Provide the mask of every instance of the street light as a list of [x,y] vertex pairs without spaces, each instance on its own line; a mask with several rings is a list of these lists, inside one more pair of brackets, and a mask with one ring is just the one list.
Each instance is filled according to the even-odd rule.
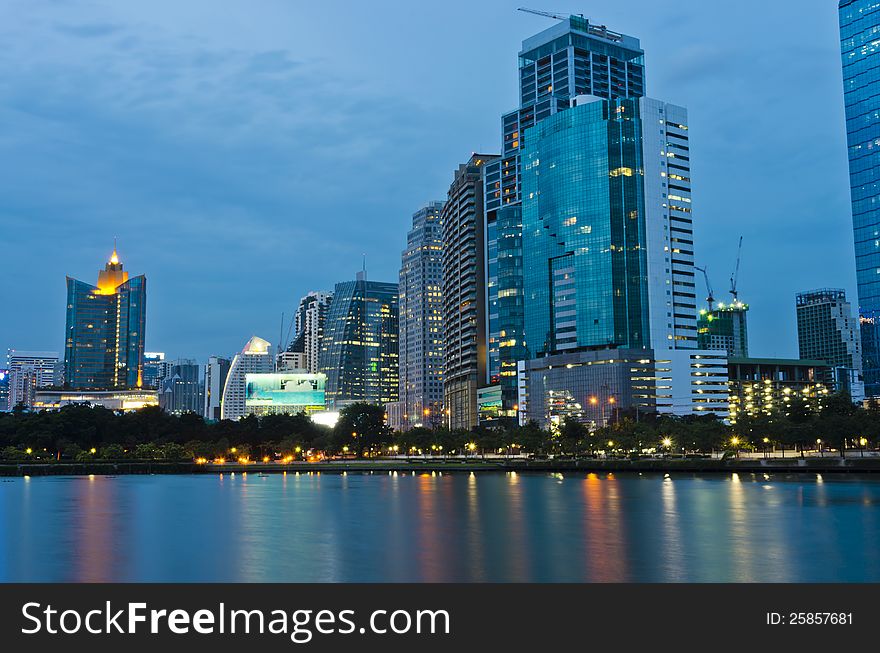
[[764,450],[764,456],[765,458],[769,457],[768,455],[767,446],[770,442],[769,437],[765,437],[763,438]]
[[859,440],[860,450],[860,456],[863,457],[864,451],[865,446],[866,446],[868,441],[865,437],[861,437]]
[[824,457],[824,451],[822,447],[822,440],[817,438],[816,442],[818,446],[820,454],[820,457]]

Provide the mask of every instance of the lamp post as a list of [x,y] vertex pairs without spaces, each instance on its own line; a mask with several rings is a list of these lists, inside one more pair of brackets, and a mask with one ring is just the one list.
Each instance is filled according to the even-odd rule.
[[769,458],[768,452],[767,450],[767,446],[769,442],[769,438],[764,436],[763,440],[764,448],[764,458]]
[[822,440],[817,438],[816,442],[818,446],[820,457],[824,458],[824,451],[822,445]]
[[860,457],[864,457],[864,449],[867,444],[867,439],[864,437],[860,437],[859,441],[860,451]]

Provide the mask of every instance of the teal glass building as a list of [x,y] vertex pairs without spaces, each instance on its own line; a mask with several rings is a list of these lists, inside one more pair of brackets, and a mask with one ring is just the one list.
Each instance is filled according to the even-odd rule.
[[143,386],[146,303],[146,278],[142,275],[130,279],[114,249],[110,260],[99,274],[97,286],[67,277],[67,298],[64,369],[64,384],[66,388],[111,390],[139,388]]
[[644,193],[639,171],[643,170],[640,107],[637,98],[608,101],[592,101],[544,119],[527,132],[522,154],[522,201],[525,314],[525,341],[532,358],[569,350],[593,347],[650,348]]
[[487,338],[487,384],[501,386],[502,407],[498,412],[502,418],[516,418],[518,405],[517,362],[528,356],[524,341],[523,247],[521,194],[522,168],[521,152],[526,143],[529,128],[544,119],[570,108],[574,97],[588,95],[608,99],[643,96],[645,88],[644,53],[637,39],[594,24],[582,17],[573,15],[523,41],[518,57],[519,107],[502,116],[502,156],[484,167],[485,202]]
[[862,348],[862,364],[866,396],[880,396],[880,4],[874,0],[842,0],[839,4],[839,17],[846,117],[855,252]]
[[328,408],[337,410],[356,402],[368,402],[382,405],[398,401],[399,393],[399,347],[398,283],[366,281],[364,273],[359,273],[356,280],[336,284],[325,322],[319,362],[320,373],[326,375],[325,395]]

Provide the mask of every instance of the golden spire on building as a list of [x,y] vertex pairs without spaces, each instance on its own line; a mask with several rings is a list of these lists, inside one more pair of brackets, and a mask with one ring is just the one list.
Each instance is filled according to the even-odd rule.
[[117,250],[117,237],[114,237],[114,242],[113,251],[109,263],[116,265],[119,261]]
[[98,284],[97,283],[98,294],[114,294],[117,287],[128,280],[128,273],[124,271],[117,252],[117,240],[114,236],[114,247],[110,259],[103,270],[99,271]]

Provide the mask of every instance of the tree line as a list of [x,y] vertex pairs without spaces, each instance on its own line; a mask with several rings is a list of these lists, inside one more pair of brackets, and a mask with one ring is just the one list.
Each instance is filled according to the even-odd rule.
[[20,408],[0,415],[0,459],[25,461],[116,459],[165,460],[244,458],[249,460],[286,458],[298,460],[321,454],[360,457],[395,454],[412,456],[483,455],[488,453],[548,455],[604,455],[637,456],[647,452],[673,454],[704,454],[720,451],[787,449],[802,456],[804,451],[821,447],[844,453],[848,450],[871,448],[880,440],[880,408],[873,402],[866,409],[852,404],[846,396],[832,396],[818,412],[795,407],[783,413],[753,417],[741,416],[735,425],[726,424],[713,415],[679,417],[616,411],[606,427],[591,430],[576,420],[566,419],[552,429],[543,429],[533,422],[524,426],[482,427],[472,430],[416,428],[395,434],[386,426],[383,408],[362,402],[343,409],[334,429],[313,423],[305,414],[289,415],[249,416],[237,421],[208,422],[196,413],[171,415],[154,406],[121,415],[101,407],[72,405],[55,412],[26,412]]

